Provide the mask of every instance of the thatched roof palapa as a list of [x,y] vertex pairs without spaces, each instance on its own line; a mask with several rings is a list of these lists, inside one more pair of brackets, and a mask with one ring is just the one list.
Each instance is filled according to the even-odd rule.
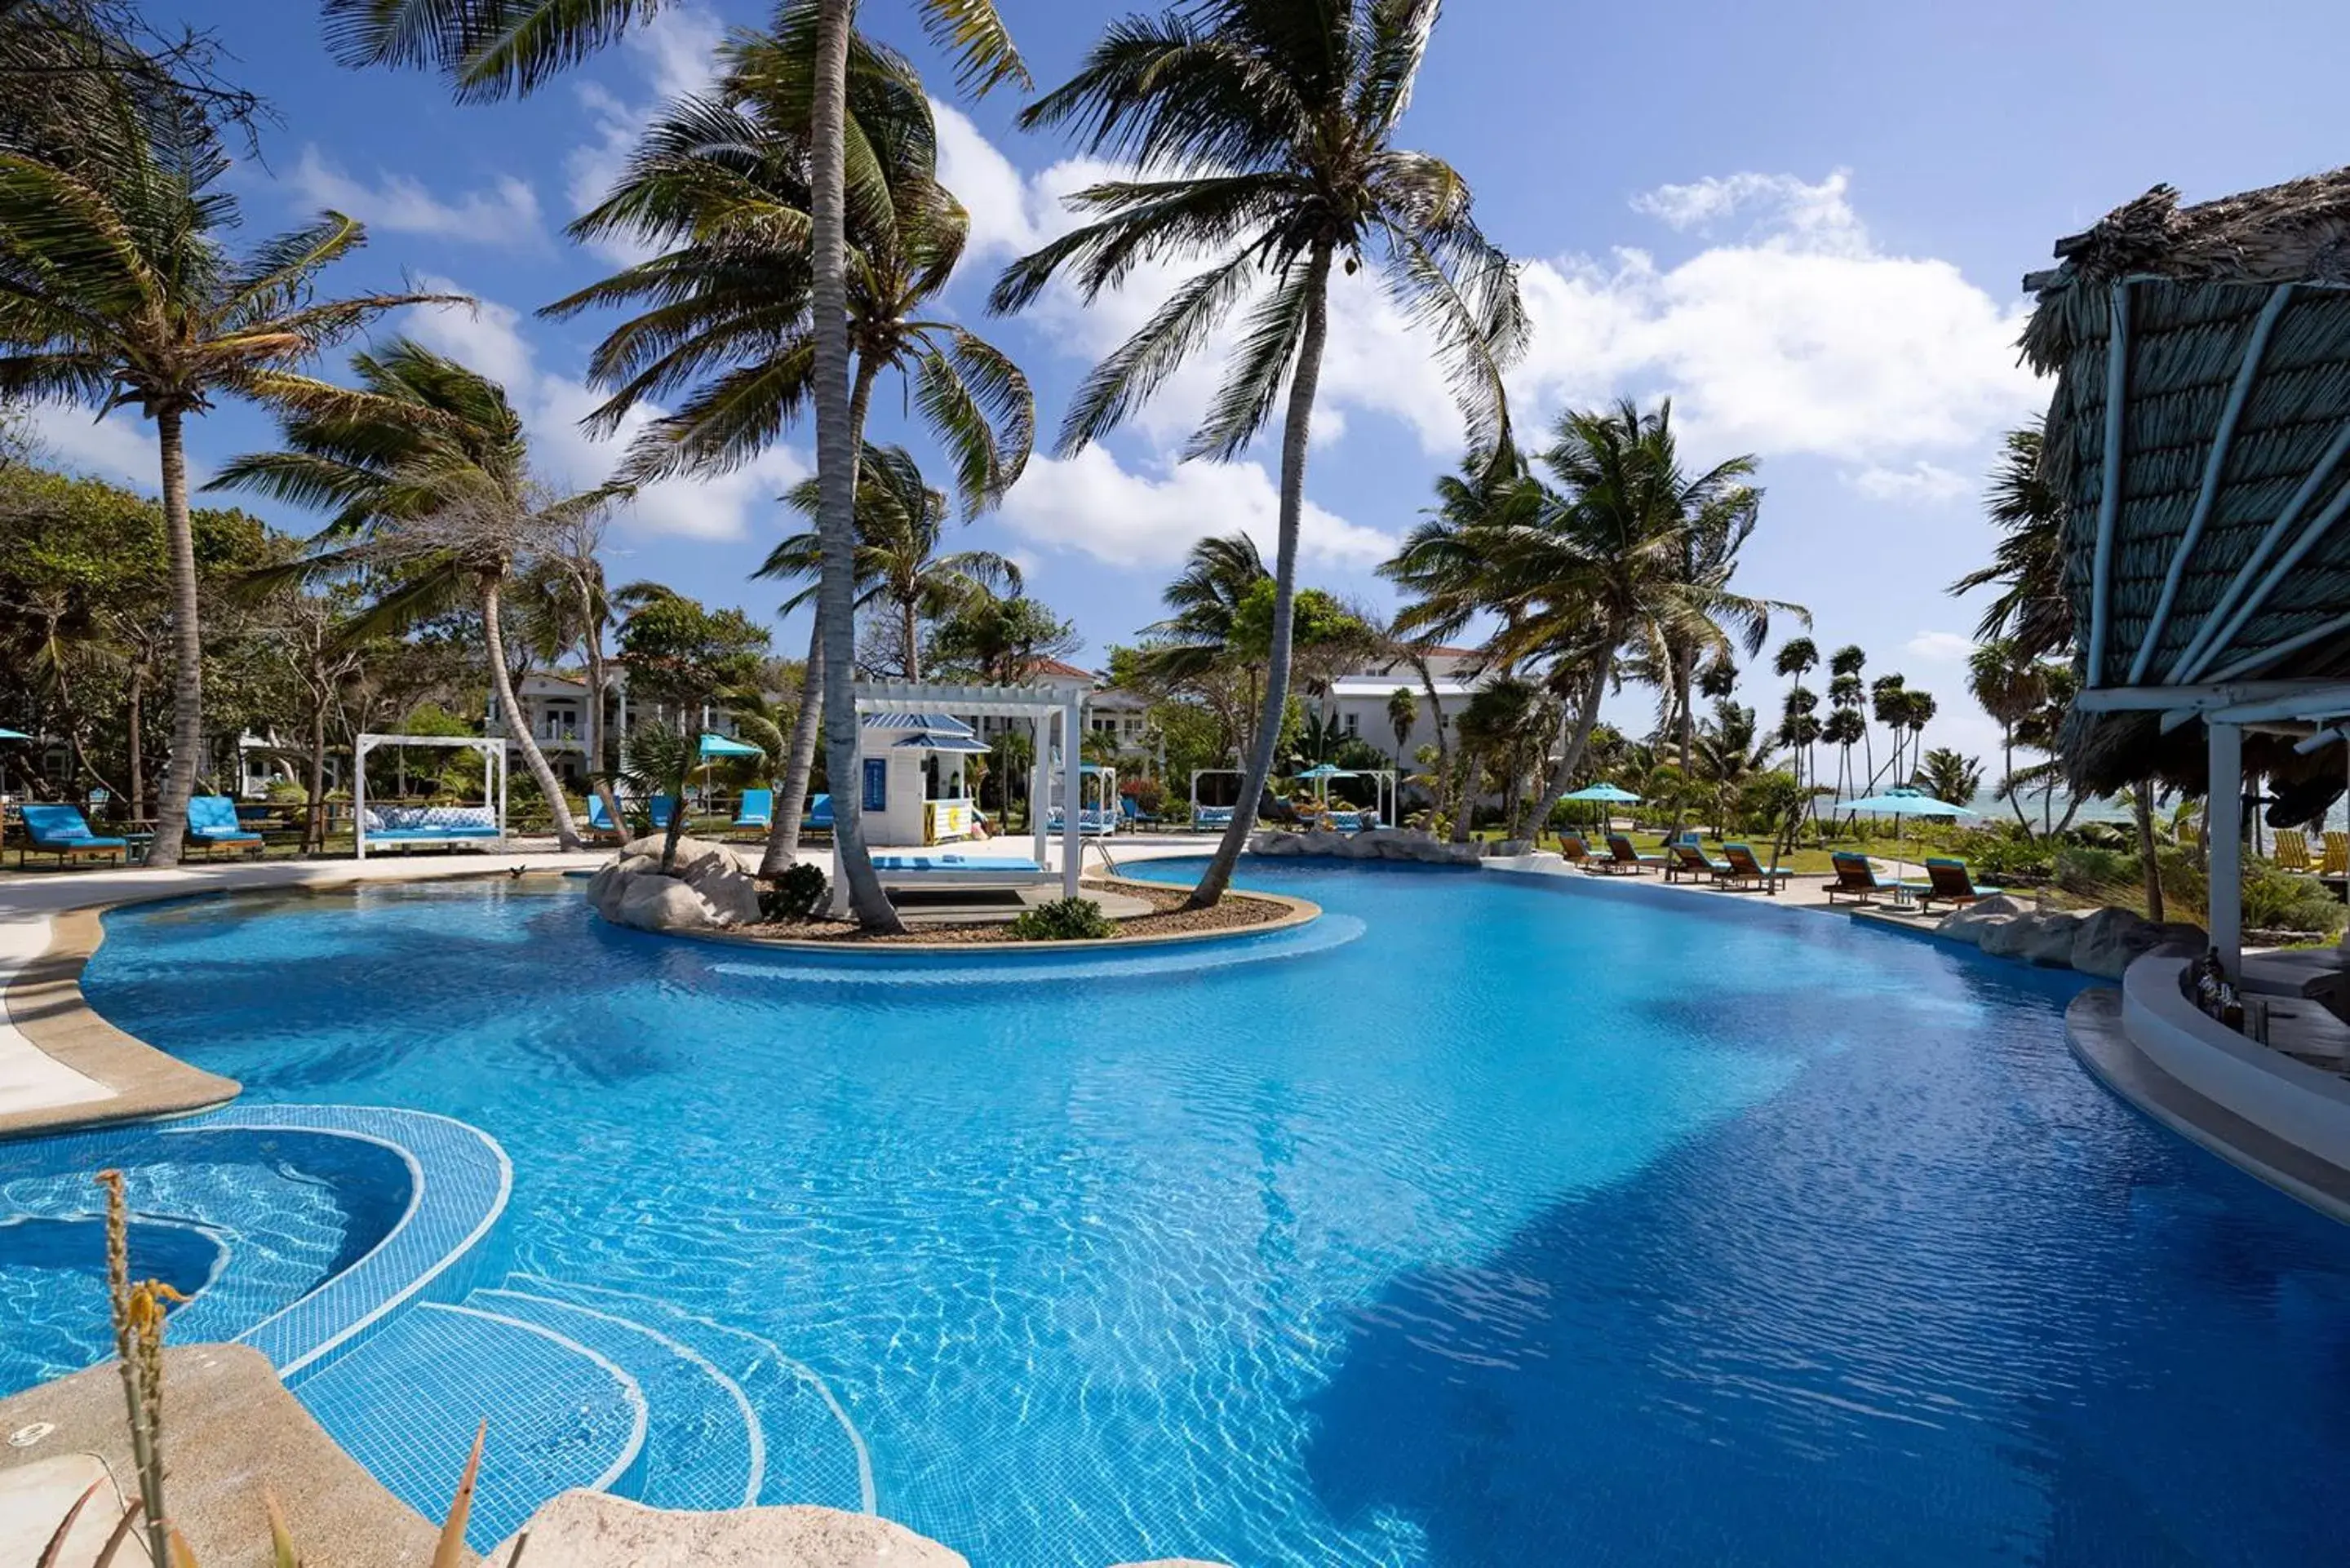
[[[2158,687],[2200,682],[2350,676],[2350,169],[2184,208],[2170,187],[2158,187],[2055,247],[2062,265],[2024,279],[2040,301],[2022,340],[2028,361],[2056,379],[2044,449],[2049,478],[2067,504],[2063,541],[2085,687]],[[2076,713],[2064,744],[2067,765],[2078,785],[2103,791],[2151,774],[2198,784],[2203,771],[2199,725],[2162,736],[2154,712]],[[2293,754],[2288,739],[2255,762],[2289,779],[2323,764]],[[2102,618],[2095,601],[2099,537],[2106,527],[2108,467],[2116,476]]]

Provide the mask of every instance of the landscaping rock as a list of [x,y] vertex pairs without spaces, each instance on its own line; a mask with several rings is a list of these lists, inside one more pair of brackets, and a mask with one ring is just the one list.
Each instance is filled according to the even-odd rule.
[[639,852],[644,845],[659,848],[659,838],[639,839],[588,881],[587,897],[599,917],[610,923],[641,929],[686,931],[729,928],[755,923],[760,917],[757,885],[729,847],[702,841],[681,840],[675,875],[662,875],[658,854]]
[[702,860],[682,878],[711,908],[718,926],[728,927],[756,923],[760,917],[758,887],[754,877],[743,870],[732,853]]
[[650,931],[699,929],[712,924],[708,907],[693,889],[681,881],[656,875],[630,879],[617,898],[611,918],[617,924]]
[[2119,980],[2130,962],[2165,942],[2164,929],[2126,909],[2109,908],[2097,910],[2077,922],[2070,964],[2074,971],[2104,979]]
[[1351,835],[1317,830],[1305,833],[1266,831],[1254,835],[1250,843],[1250,853],[1271,857],[1313,857],[1353,860],[1391,860],[1426,863],[1475,865],[1482,858],[1484,846],[1475,843],[1457,845],[1440,841],[1421,831],[1390,828],[1373,828]]
[[[529,1538],[522,1563],[558,1568],[970,1568],[964,1556],[893,1522],[875,1516],[805,1505],[705,1511],[665,1511],[602,1494],[577,1490],[562,1493],[541,1507],[524,1525]],[[515,1556],[513,1541],[497,1546],[484,1562],[484,1568],[505,1568]]]
[[1981,946],[1988,930],[2004,924],[2027,911],[2027,905],[2012,896],[1999,895],[1979,900],[1957,910],[1943,919],[1935,928],[1939,935]]
[[2043,967],[2069,968],[2077,933],[2084,918],[2074,911],[2056,910],[2022,913],[2004,921],[1986,925],[1980,946],[1987,956],[2010,958]]

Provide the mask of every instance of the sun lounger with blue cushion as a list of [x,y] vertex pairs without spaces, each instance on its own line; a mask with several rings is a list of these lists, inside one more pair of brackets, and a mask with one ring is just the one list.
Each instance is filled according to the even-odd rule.
[[1219,829],[1231,826],[1236,807],[1202,805],[1194,809],[1191,826],[1196,830]]
[[741,831],[764,832],[773,826],[773,796],[770,788],[744,789],[733,828]]
[[1614,873],[1643,874],[1652,867],[1667,866],[1666,857],[1659,855],[1644,855],[1636,851],[1628,837],[1621,834],[1609,834],[1607,840],[1609,851],[1609,859],[1597,863],[1605,869]]
[[1974,885],[1965,861],[1951,857],[1929,857],[1925,862],[1929,885],[1921,896],[1921,905],[1929,908],[1934,902],[1949,902],[1962,907],[1981,898],[1998,896],[2005,892],[2002,888]]
[[817,794],[809,800],[808,808],[803,818],[803,832],[831,832],[834,827],[832,799],[829,794]]
[[1694,879],[1710,877],[1718,884],[1729,877],[1732,868],[1727,861],[1716,861],[1704,852],[1698,843],[1688,838],[1676,838],[1665,846],[1669,857],[1665,868],[1665,879],[1669,882],[1684,878]]
[[502,844],[504,835],[490,807],[439,806],[367,807],[362,821],[364,842],[370,848],[380,846],[410,848],[430,845]]
[[1030,857],[988,857],[949,853],[931,855],[885,855],[873,857],[872,863],[879,879],[887,886],[903,888],[1022,888],[1056,881],[1059,877]]
[[187,824],[187,839],[192,845],[204,848],[208,853],[224,847],[236,849],[258,857],[265,847],[263,836],[242,826],[234,801],[225,796],[207,795],[190,799]]
[[1142,811],[1136,798],[1129,795],[1120,795],[1119,800],[1120,809],[1127,822],[1133,826],[1157,825],[1163,819],[1158,815]]
[[1831,854],[1835,873],[1826,888],[1829,905],[1845,897],[1862,904],[1873,904],[1879,894],[1892,894],[1898,899],[1905,895],[1915,896],[1929,891],[1929,884],[1891,880],[1879,877],[1866,856],[1855,852],[1841,851]]
[[1733,888],[1760,888],[1768,892],[1775,892],[1780,883],[1793,875],[1790,869],[1766,867],[1759,861],[1751,846],[1738,841],[1724,844],[1724,856],[1730,870],[1723,879],[1723,885]]
[[128,844],[124,838],[100,836],[92,832],[78,807],[61,804],[26,804],[17,808],[28,844],[20,849],[18,865],[23,866],[26,853],[35,852],[55,856],[62,866],[78,858],[110,857],[120,863],[127,857]]
[[649,806],[649,816],[651,828],[657,832],[665,832],[677,807],[676,799],[663,794],[656,794],[651,797]]
[[587,824],[589,834],[603,842],[624,842],[629,836],[623,826],[614,823],[600,794],[593,794],[588,797]]

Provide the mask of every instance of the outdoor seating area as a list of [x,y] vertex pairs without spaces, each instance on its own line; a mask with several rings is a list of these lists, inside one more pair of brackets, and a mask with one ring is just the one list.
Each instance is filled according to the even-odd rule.
[[127,838],[94,834],[79,808],[68,805],[26,803],[16,808],[25,839],[17,854],[20,867],[33,854],[54,857],[60,866],[92,860],[110,860],[117,864],[125,863],[130,848]]

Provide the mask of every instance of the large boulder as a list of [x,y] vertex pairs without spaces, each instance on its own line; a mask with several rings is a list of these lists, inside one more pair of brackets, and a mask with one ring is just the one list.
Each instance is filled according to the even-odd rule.
[[685,931],[729,928],[754,923],[760,919],[758,887],[730,848],[703,841],[681,840],[671,875],[660,870],[658,836],[636,840],[588,882],[587,898],[600,918],[610,923],[641,929]]
[[2003,921],[1987,924],[1981,940],[1981,950],[1989,956],[2008,958],[2043,967],[2069,967],[2082,916],[2073,911],[2053,910],[2022,913]]
[[1937,934],[1981,947],[1989,930],[2003,925],[2028,911],[2028,906],[2011,895],[1997,895],[1975,901],[1945,917],[1936,927]]
[[2116,908],[2098,909],[2076,923],[2070,965],[2075,971],[2103,979],[2118,980],[2132,961],[2167,941],[2163,928],[2129,910]]
[[964,1556],[884,1518],[806,1505],[695,1511],[660,1510],[607,1495],[574,1490],[542,1505],[525,1524],[528,1548],[518,1554],[515,1540],[499,1545],[484,1561],[484,1568],[507,1568],[519,1554],[525,1568],[536,1564],[563,1568],[970,1568]]
[[682,880],[710,906],[717,925],[728,927],[756,923],[760,919],[759,892],[755,879],[744,870],[732,853],[702,859],[682,876]]
[[612,919],[618,924],[649,931],[700,929],[713,924],[708,904],[685,882],[656,875],[630,879],[619,898]]
[[[731,865],[735,863],[734,852],[730,846],[716,842],[684,836],[679,840],[671,863],[674,875],[684,876],[708,860],[720,860]],[[649,858],[658,864],[666,842],[664,834],[652,834],[629,842],[620,852],[623,859]]]

